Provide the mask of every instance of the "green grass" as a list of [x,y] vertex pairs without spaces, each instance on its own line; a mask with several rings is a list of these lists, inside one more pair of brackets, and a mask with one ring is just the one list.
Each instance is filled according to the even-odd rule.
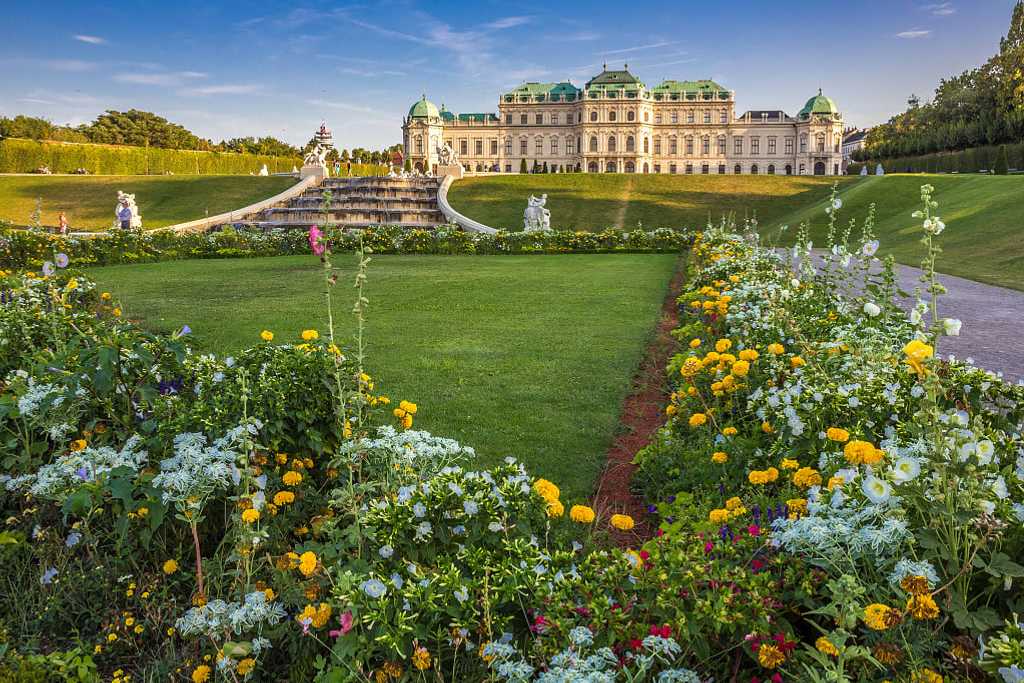
[[[589,496],[603,464],[631,378],[654,331],[676,260],[674,255],[557,255],[549,256],[375,256],[369,273],[368,370],[387,394],[419,403],[416,427],[456,439],[477,449],[484,464],[512,455],[524,460],[535,474],[554,480],[572,496]],[[183,261],[91,269],[90,275],[123,302],[125,313],[153,330],[175,330],[187,323],[193,330],[195,345],[205,350],[229,353],[258,343],[262,328],[276,332],[275,342],[293,342],[303,328],[326,329],[320,266],[313,257],[277,257],[260,259]],[[335,288],[335,320],[345,340],[353,333],[351,275],[352,257],[342,257],[344,286]]]
[[92,230],[109,228],[113,221],[117,190],[134,193],[146,228],[156,228],[196,219],[240,208],[275,195],[295,183],[292,177],[220,176],[0,176],[0,219],[19,225],[29,224],[37,205],[37,199],[41,199],[43,225],[57,226],[59,212],[64,211],[73,230]]
[[[454,184],[449,194],[451,205],[465,215],[492,227],[521,230],[527,196],[547,193],[552,227],[559,229],[598,230],[610,227],[633,229],[641,221],[646,228],[667,227],[700,227],[731,212],[739,221],[754,214],[762,224],[773,222],[782,216],[827,197],[835,178],[799,176],[757,175],[530,174],[467,178]],[[841,184],[856,184],[859,178],[839,178]]]
[[[852,237],[859,237],[860,223],[867,214],[870,203],[876,204],[876,234],[881,242],[881,254],[892,254],[900,264],[919,265],[923,254],[921,221],[910,216],[920,205],[920,186],[928,182],[935,187],[934,198],[939,204],[938,212],[947,226],[940,239],[943,250],[936,263],[939,271],[977,281],[1024,290],[1024,175],[1004,176],[972,175],[916,175],[871,176],[842,189],[843,206],[840,215],[840,223],[846,225],[851,217],[859,220]],[[824,244],[828,225],[824,201],[819,201],[763,225],[766,239],[778,240],[777,226],[786,224],[790,226],[781,243],[791,243],[799,222],[808,221],[811,226],[811,240],[818,245]]]

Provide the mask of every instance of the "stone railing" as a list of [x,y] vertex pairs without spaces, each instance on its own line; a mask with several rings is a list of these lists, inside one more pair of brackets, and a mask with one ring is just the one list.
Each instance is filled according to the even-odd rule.
[[447,196],[448,190],[454,182],[455,177],[451,175],[446,175],[443,180],[438,190],[437,199],[438,206],[445,218],[452,222],[457,224],[465,230],[469,232],[492,234],[496,234],[498,230],[473,220],[461,214],[452,208],[448,201]]

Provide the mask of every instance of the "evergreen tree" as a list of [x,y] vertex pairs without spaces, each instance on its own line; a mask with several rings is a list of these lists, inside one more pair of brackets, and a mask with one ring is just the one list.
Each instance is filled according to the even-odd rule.
[[547,174],[549,171],[547,161],[543,162],[542,173]]
[[403,168],[405,172],[410,172],[412,171],[412,167],[410,159],[406,158],[404,162]]
[[522,174],[526,174],[528,172],[527,165],[525,158],[524,157],[521,161],[520,168],[519,172]]

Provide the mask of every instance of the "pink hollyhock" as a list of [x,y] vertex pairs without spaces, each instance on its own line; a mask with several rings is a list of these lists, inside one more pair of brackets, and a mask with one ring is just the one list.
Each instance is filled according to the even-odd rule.
[[750,535],[755,537],[760,535],[760,529],[758,525],[754,524],[748,526],[747,530]]
[[341,630],[333,630],[329,631],[329,636],[335,638],[345,635],[353,628],[354,620],[352,613],[349,610],[340,615],[339,619],[341,626]]
[[317,225],[312,225],[309,230],[308,237],[311,249],[314,254],[320,256],[325,253],[326,247],[321,242],[322,233]]
[[783,681],[781,674],[777,673],[775,673],[772,677],[771,679],[772,683],[782,683]]

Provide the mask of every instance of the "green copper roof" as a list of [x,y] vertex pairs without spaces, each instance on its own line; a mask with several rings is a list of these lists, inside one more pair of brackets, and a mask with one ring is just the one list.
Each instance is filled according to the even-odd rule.
[[839,110],[834,101],[830,98],[823,95],[820,88],[818,94],[808,100],[797,116],[807,116],[813,114],[838,114]]
[[438,118],[440,115],[438,108],[424,96],[411,106],[408,114],[409,118]]
[[475,122],[494,121],[498,120],[497,114],[489,113],[462,113],[457,116],[459,121]]
[[652,92],[658,93],[681,92],[710,91],[723,91],[726,89],[717,83],[711,80],[682,81],[672,80],[666,80],[653,88]]
[[600,89],[632,87],[643,88],[644,84],[640,80],[626,69],[620,70],[608,70],[606,67],[602,72],[587,82],[585,89],[597,88]]
[[531,82],[527,82],[506,93],[505,96],[527,96],[531,98],[538,96],[544,96],[545,99],[559,100],[568,99],[576,99],[579,95],[579,89],[569,82],[547,83]]

